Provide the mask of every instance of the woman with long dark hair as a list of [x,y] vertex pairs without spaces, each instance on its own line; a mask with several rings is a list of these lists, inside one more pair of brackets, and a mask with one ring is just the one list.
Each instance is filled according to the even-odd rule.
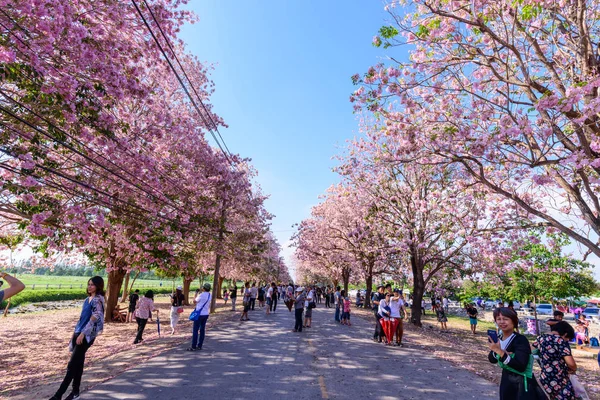
[[183,305],[185,301],[185,297],[182,291],[182,286],[178,286],[175,293],[171,294],[171,310],[170,317],[171,335],[174,335],[177,323],[178,323],[180,314],[183,313]]
[[78,322],[75,328],[69,347],[72,353],[71,358],[67,366],[67,371],[62,383],[55,395],[49,400],[61,400],[72,381],[72,392],[67,396],[65,400],[70,400],[79,399],[79,394],[85,359],[86,352],[94,342],[96,337],[102,332],[103,328],[105,304],[104,295],[104,279],[99,276],[95,276],[88,280],[87,289],[88,298],[84,301],[81,314]]
[[495,308],[493,313],[494,319],[501,333],[499,336],[489,334],[488,339],[488,345],[491,351],[488,356],[489,361],[499,365],[502,369],[502,376],[500,386],[500,400],[530,400],[538,399],[539,387],[532,373],[532,365],[531,348],[527,338],[517,332],[518,324],[518,317],[516,312],[507,307]]

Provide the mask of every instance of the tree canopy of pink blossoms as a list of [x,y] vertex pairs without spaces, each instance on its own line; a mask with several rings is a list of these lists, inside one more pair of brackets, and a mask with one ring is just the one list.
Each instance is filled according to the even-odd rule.
[[[575,1],[502,0],[444,1],[416,0],[412,1],[389,1],[386,6],[391,19],[373,39],[373,44],[389,55],[388,61],[374,66],[363,75],[356,75],[352,78],[359,87],[351,97],[357,109],[369,110],[384,119],[386,128],[380,131],[396,143],[396,162],[440,165],[460,169],[481,185],[508,200],[541,223],[566,234],[599,256],[600,212],[599,186],[600,180],[600,117],[598,38],[600,31],[600,3],[591,0]],[[400,59],[395,52],[397,46],[406,46],[411,54],[408,60]]]
[[[1,135],[0,160],[0,217],[26,231],[44,253],[71,251],[84,252],[95,264],[105,267],[109,273],[106,315],[111,315],[124,277],[131,270],[159,269],[166,273],[196,274],[208,271],[207,257],[240,260],[261,253],[260,243],[271,242],[271,249],[280,249],[268,234],[270,214],[264,210],[264,196],[253,188],[254,173],[247,159],[211,148],[205,137],[206,133],[224,126],[222,119],[211,110],[210,97],[214,86],[208,75],[210,68],[188,53],[177,34],[183,23],[195,20],[195,16],[179,7],[186,2],[176,0],[117,2],[105,0],[78,1],[0,0],[0,116]],[[229,271],[238,278],[246,278],[244,269]],[[140,14],[149,22],[158,43],[152,37]],[[175,67],[175,73],[163,55],[161,47]],[[218,260],[213,269],[218,280]],[[184,77],[183,87],[177,76]]]

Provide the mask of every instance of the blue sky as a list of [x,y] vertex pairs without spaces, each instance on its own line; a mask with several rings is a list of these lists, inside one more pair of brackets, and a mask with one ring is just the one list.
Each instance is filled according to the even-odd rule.
[[[384,52],[370,45],[372,38],[388,18],[381,1],[335,0],[248,0],[244,1],[192,0],[188,6],[198,14],[201,22],[183,27],[182,36],[189,50],[203,61],[217,64],[212,76],[217,88],[212,99],[216,112],[224,118],[229,128],[220,130],[231,152],[251,158],[259,174],[258,181],[265,193],[271,196],[266,205],[268,210],[276,215],[272,228],[281,244],[286,246],[293,232],[292,224],[299,222],[310,214],[310,207],[318,202],[318,196],[339,179],[331,170],[335,163],[332,158],[348,140],[358,134],[358,124],[348,97],[354,89],[350,77],[355,73],[363,73],[372,65],[382,60]],[[284,252],[289,257],[290,249]]]

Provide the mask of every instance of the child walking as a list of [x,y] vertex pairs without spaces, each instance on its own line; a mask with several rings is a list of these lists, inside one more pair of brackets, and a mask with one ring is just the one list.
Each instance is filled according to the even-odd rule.
[[341,323],[342,324],[346,325],[351,326],[350,317],[350,313],[351,305],[350,298],[346,295],[345,291],[342,291],[343,305],[343,309]]
[[227,289],[225,289],[223,296],[225,302],[224,305],[227,305],[227,303],[229,299],[229,293]]

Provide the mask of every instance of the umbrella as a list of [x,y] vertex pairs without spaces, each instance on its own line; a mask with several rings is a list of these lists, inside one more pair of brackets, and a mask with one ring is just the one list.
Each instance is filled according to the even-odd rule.
[[160,321],[158,311],[157,309],[157,329],[159,338],[161,336],[160,331]]
[[389,334],[390,320],[385,318],[381,318],[379,321],[382,327],[382,329],[389,343]]
[[400,322],[401,321],[397,318],[393,318],[393,321],[390,321],[390,325],[391,325],[389,329],[390,330],[390,334],[388,338],[388,339],[391,343],[393,341],[393,337]]

